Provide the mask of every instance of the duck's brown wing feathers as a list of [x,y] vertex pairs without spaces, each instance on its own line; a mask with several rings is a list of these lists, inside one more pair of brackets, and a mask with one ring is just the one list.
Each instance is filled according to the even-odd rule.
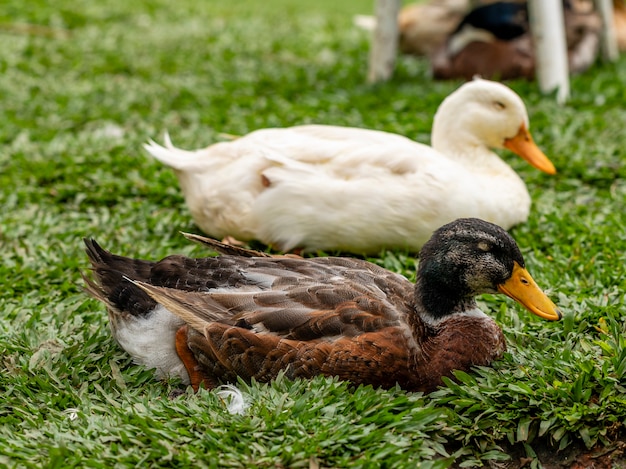
[[300,286],[277,291],[237,292],[187,292],[136,282],[153,299],[184,320],[190,327],[187,344],[211,385],[220,380],[233,380],[236,376],[263,381],[272,380],[282,369],[290,377],[310,377],[320,374],[339,377],[353,382],[389,387],[398,383],[408,389],[415,389],[415,377],[409,373],[410,347],[407,342],[411,333],[404,317],[411,302],[404,299],[394,302],[359,285],[341,286],[316,285]]
[[133,282],[153,299],[181,318],[195,329],[201,331],[211,322],[217,322],[252,331],[258,335],[303,341],[322,340],[332,341],[338,337],[354,337],[366,332],[374,332],[389,327],[402,327],[404,319],[410,308],[411,298],[397,297],[387,297],[379,289],[357,284],[342,277],[337,277],[333,284],[317,283],[301,278],[293,285],[278,285],[278,289],[262,290],[258,288],[193,292],[152,285],[144,282]]

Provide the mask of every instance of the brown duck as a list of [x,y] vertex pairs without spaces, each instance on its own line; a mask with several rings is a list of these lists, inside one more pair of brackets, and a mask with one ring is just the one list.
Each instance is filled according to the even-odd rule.
[[85,240],[95,278],[86,280],[89,293],[106,304],[114,338],[138,363],[156,369],[158,377],[180,377],[184,383],[211,388],[239,377],[268,382],[282,370],[291,378],[309,378],[316,375],[336,376],[354,383],[388,387],[398,384],[410,391],[432,391],[454,370],[469,371],[473,366],[488,365],[507,348],[501,328],[477,307],[476,294],[503,292],[542,318],[558,321],[562,313],[539,288],[525,268],[524,258],[512,237],[499,226],[477,219],[460,219],[439,228],[421,250],[416,285],[399,275],[361,259],[331,257],[305,258],[294,256],[273,256],[227,245],[190,234],[222,255],[196,259],[175,255],[156,262],[126,258],[109,253],[92,240]]

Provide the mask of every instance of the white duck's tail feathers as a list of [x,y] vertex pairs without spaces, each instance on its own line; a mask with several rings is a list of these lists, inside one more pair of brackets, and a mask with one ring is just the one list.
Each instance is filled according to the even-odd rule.
[[173,144],[169,135],[169,131],[165,131],[164,136],[164,143],[166,147],[167,148],[171,150],[176,149]]
[[151,139],[144,145],[144,149],[153,157],[176,170],[182,170],[186,169],[190,166],[196,164],[197,156],[198,156],[197,152],[184,150],[177,148],[173,145],[168,132],[165,132],[164,137],[164,146],[160,145]]

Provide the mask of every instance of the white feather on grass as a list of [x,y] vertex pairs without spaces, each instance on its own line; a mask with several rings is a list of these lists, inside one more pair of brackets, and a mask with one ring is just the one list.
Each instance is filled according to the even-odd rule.
[[217,394],[224,403],[229,413],[235,415],[242,415],[249,406],[249,403],[242,392],[234,385],[221,385],[217,390]]

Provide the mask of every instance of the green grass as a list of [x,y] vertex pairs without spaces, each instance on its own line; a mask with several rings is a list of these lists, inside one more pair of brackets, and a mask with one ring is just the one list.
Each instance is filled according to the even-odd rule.
[[[372,12],[371,0],[299,2],[286,0],[221,2],[157,1],[55,2],[6,0],[0,13],[0,94],[3,118],[0,127],[0,244],[1,248],[0,345],[0,467],[419,467],[474,466],[524,456],[537,468],[545,451],[564,458],[572,448],[610,450],[624,440],[626,348],[624,309],[626,232],[626,130],[626,60],[599,66],[572,80],[572,99],[563,107],[538,92],[535,83],[510,82],[528,105],[534,137],[560,170],[553,178],[540,173],[506,153],[505,157],[525,179],[535,202],[529,222],[511,231],[524,251],[530,271],[567,314],[561,323],[549,323],[532,317],[506,298],[485,296],[481,301],[504,328],[510,351],[491,368],[479,369],[431,395],[357,388],[329,378],[291,382],[283,378],[269,385],[239,383],[252,404],[244,416],[230,416],[214,392],[168,397],[180,384],[154,381],[152,373],[134,365],[111,339],[103,306],[83,294],[80,272],[88,267],[80,238],[93,235],[106,247],[125,255],[157,259],[173,252],[203,256],[203,249],[187,242],[178,231],[196,232],[172,172],[146,156],[141,144],[169,130],[176,144],[187,149],[217,141],[219,132],[242,134],[258,128],[315,122],[389,130],[427,142],[435,108],[459,83],[430,81],[426,62],[402,57],[393,81],[371,87],[365,84],[368,37],[351,26],[351,14]],[[401,252],[384,252],[376,261],[412,278],[415,260]]]

